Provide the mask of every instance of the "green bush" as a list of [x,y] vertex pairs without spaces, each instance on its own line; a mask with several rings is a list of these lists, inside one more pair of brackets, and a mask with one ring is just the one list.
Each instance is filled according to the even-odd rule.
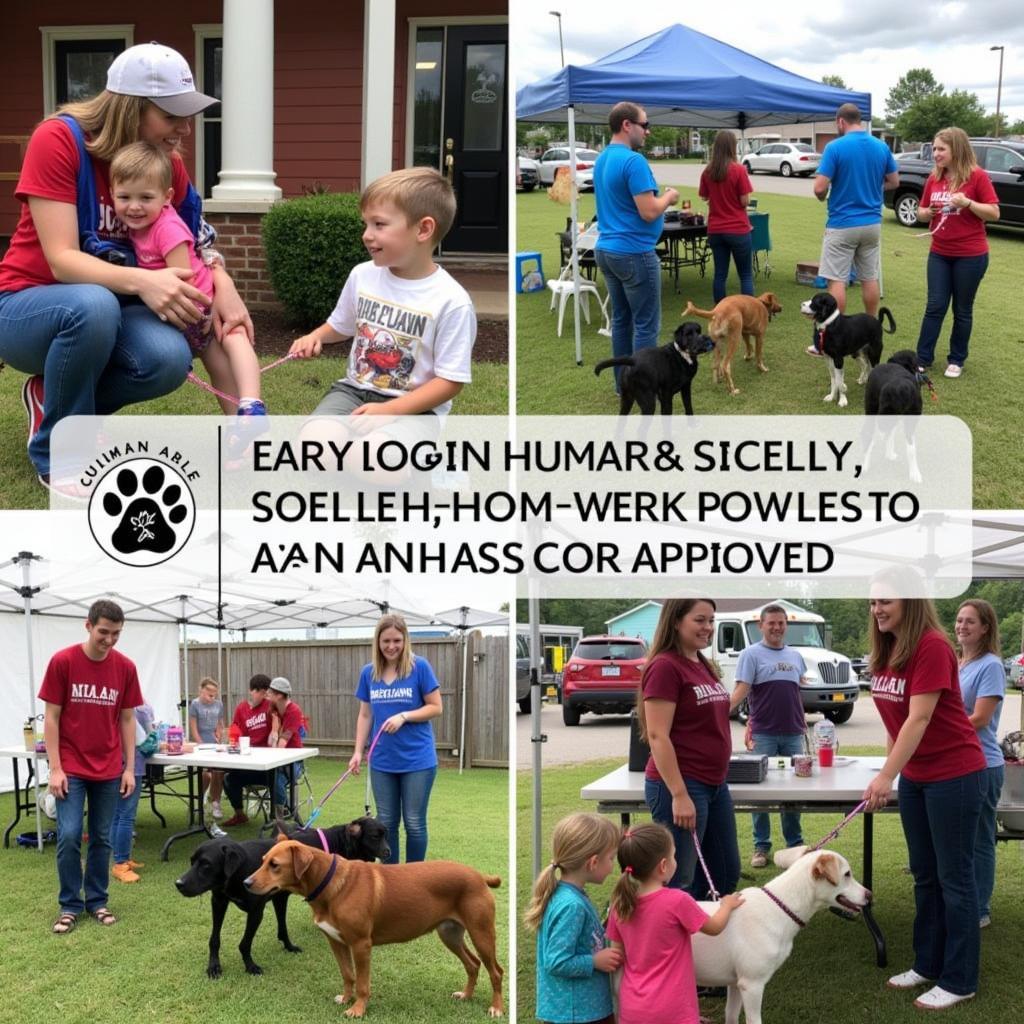
[[295,198],[276,204],[264,217],[262,234],[271,282],[277,296],[291,316],[307,329],[324,322],[334,307],[347,276],[355,265],[368,259],[367,253],[361,239],[363,228],[360,214],[358,193],[328,193]]

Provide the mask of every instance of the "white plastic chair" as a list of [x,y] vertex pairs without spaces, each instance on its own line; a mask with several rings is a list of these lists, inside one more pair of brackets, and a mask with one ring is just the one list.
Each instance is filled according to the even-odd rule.
[[[557,323],[557,336],[562,337],[564,318],[566,305],[572,298],[574,291],[572,276],[572,266],[571,262],[561,269],[560,277],[556,280],[548,279],[547,286],[552,292],[550,309],[554,311],[557,303],[558,314]],[[588,326],[591,322],[589,299],[591,294],[595,296],[602,313],[603,325],[597,332],[610,338],[610,322],[607,309],[608,297],[602,297],[596,283],[582,278],[579,283],[580,306]],[[590,252],[595,248],[598,236],[598,225],[594,221],[577,237],[576,248],[579,253]]]

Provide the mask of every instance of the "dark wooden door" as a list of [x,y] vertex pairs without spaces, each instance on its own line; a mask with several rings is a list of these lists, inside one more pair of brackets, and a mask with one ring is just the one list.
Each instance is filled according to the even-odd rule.
[[451,180],[459,201],[455,224],[442,245],[443,252],[507,252],[508,232],[508,167],[507,128],[508,106],[508,25],[450,26],[447,30],[445,65],[445,110],[442,139],[442,168]]

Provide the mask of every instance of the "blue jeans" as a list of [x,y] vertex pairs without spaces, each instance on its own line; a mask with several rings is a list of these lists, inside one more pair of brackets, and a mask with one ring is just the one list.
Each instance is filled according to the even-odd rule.
[[712,252],[714,265],[713,290],[713,297],[716,304],[727,295],[726,286],[731,258],[735,263],[740,282],[740,293],[746,295],[754,295],[752,244],[752,232],[740,234],[717,233],[708,235],[707,240]]
[[963,366],[966,360],[973,321],[973,305],[977,291],[986,272],[989,260],[988,254],[970,257],[951,257],[930,252],[927,264],[927,302],[917,344],[918,361],[924,366],[931,366],[942,324],[951,300],[953,307],[953,321],[948,358],[949,363]]
[[102,286],[87,284],[54,284],[0,294],[0,358],[25,374],[42,374],[44,379],[44,417],[29,447],[29,456],[39,474],[50,473],[50,434],[55,424],[66,415],[108,415],[128,404],[144,401],[174,391],[183,381],[191,365],[191,354],[183,335],[171,325],[162,323],[146,306],[138,302],[122,306],[115,294]]
[[1004,782],[1004,767],[998,766],[988,768],[983,772],[982,791],[982,803],[974,854],[975,860],[975,879],[978,896],[979,916],[990,915],[990,903],[994,885],[996,861],[996,843],[997,821],[996,808]]
[[[636,254],[618,254],[596,249],[595,260],[605,279],[612,307],[611,324],[613,357],[631,356],[634,352],[658,345],[661,315],[661,263],[654,250]],[[620,387],[621,367],[614,367],[616,390]]]
[[980,945],[978,898],[975,880],[974,853],[985,784],[983,770],[941,782],[917,784],[901,776],[899,782],[899,811],[907,844],[915,888],[915,918],[913,928],[914,970],[952,994],[965,995],[977,991]]
[[[120,777],[111,780],[95,781],[67,776],[67,796],[57,800],[57,868],[59,884],[59,904],[62,912],[79,915],[84,910],[91,912],[105,907],[107,902],[111,848],[110,835],[112,821],[119,796]],[[88,832],[89,836],[84,875],[84,901],[81,853],[83,814],[88,799]]]
[[[755,734],[753,736],[753,753],[772,756],[783,755],[788,756],[805,753],[805,734],[781,735]],[[767,854],[772,847],[770,817],[767,812],[752,813],[753,841],[755,849]],[[783,835],[787,848],[803,844],[800,814],[792,812],[781,812],[780,816]]]
[[114,863],[119,864],[127,861],[131,858],[133,834],[144,776],[135,776],[135,789],[130,796],[118,798],[113,817],[110,836]]
[[437,771],[436,766],[426,769],[400,773],[380,771],[371,768],[371,782],[379,820],[387,827],[390,856],[384,863],[399,863],[399,821],[404,823],[406,835],[406,862],[425,861],[428,838],[427,825],[427,809],[431,790]]
[[[732,800],[727,784],[712,786],[693,779],[684,778],[684,784],[697,812],[696,830],[703,856],[719,894],[734,892],[741,872]],[[696,900],[706,899],[709,887],[703,869],[698,864],[697,853],[690,833],[672,823],[672,794],[663,782],[645,779],[645,799],[654,821],[668,827],[674,838],[677,864],[676,872],[667,884],[672,887],[684,889]]]

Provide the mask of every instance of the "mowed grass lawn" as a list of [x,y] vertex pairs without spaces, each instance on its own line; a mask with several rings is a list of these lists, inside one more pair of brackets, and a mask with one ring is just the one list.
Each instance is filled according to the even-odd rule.
[[[277,939],[273,908],[269,906],[251,950],[264,975],[247,976],[237,948],[244,929],[244,914],[233,906],[228,909],[222,935],[222,979],[213,982],[205,976],[211,913],[209,896],[183,899],[172,883],[186,868],[199,837],[184,838],[172,846],[169,863],[159,861],[159,850],[168,834],[185,826],[183,806],[164,797],[157,804],[169,823],[165,831],[146,805],[139,810],[134,858],[146,864],[136,885],[111,881],[110,907],[120,920],[108,929],[84,917],[71,935],[59,936],[49,933],[58,908],[54,845],[45,846],[43,854],[20,848],[0,849],[4,878],[0,920],[0,990],[7,993],[0,1019],[27,1024],[81,1024],[146,1021],[155,1024],[235,1024],[239,1021],[312,1024],[344,1020],[333,997],[342,990],[342,978],[324,935],[313,924],[310,909],[298,895],[288,900],[289,937],[303,952],[288,954]],[[508,776],[504,770],[439,771],[429,807],[429,860],[454,859],[503,878],[496,891],[498,958],[509,979],[508,946]],[[484,970],[473,1000],[461,1005],[450,996],[466,981],[462,963],[431,933],[410,943],[382,946],[373,950],[369,1020],[429,1024],[485,1021],[492,990]],[[329,801],[319,821],[335,825],[363,814],[363,780],[349,780]],[[344,761],[319,758],[306,763],[317,800],[345,769]],[[13,816],[11,796],[0,796],[0,817],[6,826]],[[231,831],[235,838],[255,838],[256,825]],[[18,831],[35,828],[34,817]]]
[[[938,401],[925,401],[925,414],[958,415],[972,430],[974,450],[974,505],[978,508],[1018,508],[1024,491],[1024,462],[1019,455],[1024,416],[1019,396],[1024,385],[1024,317],[1015,311],[1024,276],[1024,231],[998,227],[988,231],[992,258],[976,300],[969,361],[959,381],[943,378],[952,313],[948,313],[937,349],[933,379]],[[772,274],[755,276],[755,293],[771,289],[779,298],[784,312],[769,325],[765,348],[766,375],[737,355],[731,372],[740,395],[730,396],[724,385],[713,385],[710,357],[703,357],[692,391],[696,414],[856,415],[863,412],[863,388],[856,383],[859,365],[846,366],[849,406],[842,411],[821,402],[830,382],[825,362],[804,352],[811,340],[811,323],[799,314],[799,304],[814,294],[814,289],[794,282],[797,262],[818,261],[826,209],[813,198],[761,194],[758,209],[770,214]],[[546,290],[516,296],[517,409],[520,414],[618,414],[611,370],[596,378],[593,365],[611,355],[611,340],[597,333],[601,324],[599,310],[589,326],[582,320],[583,366],[576,367],[571,299],[561,339],[556,336],[556,313],[549,310],[551,293]],[[925,267],[930,240],[898,225],[888,209],[882,223],[883,304],[893,310],[897,333],[884,336],[884,353],[915,347],[926,296]],[[541,251],[546,278],[555,278],[559,271],[558,231],[564,229],[569,207],[552,202],[543,190],[517,196],[517,249]],[[688,299],[705,310],[713,305],[710,258],[703,279],[696,268],[682,268],[678,295],[667,273],[662,278],[662,343],[669,341]],[[595,213],[594,194],[585,193],[579,203],[581,221]],[[693,187],[679,187],[681,198],[690,198],[696,211],[707,210]],[[848,291],[848,312],[863,311],[858,287]],[[727,287],[732,294],[739,290],[734,269]]]
[[[908,857],[897,813],[876,816],[873,884],[875,916],[887,941],[889,968],[877,968],[873,943],[863,923],[845,921],[822,910],[796,938],[792,953],[767,986],[763,1006],[766,1024],[827,1021],[831,1024],[900,1024],[920,1021],[923,1015],[912,1006],[914,995],[887,989],[886,978],[912,965],[913,880],[903,869]],[[992,906],[993,925],[981,932],[981,971],[978,998],[951,1011],[958,1024],[990,1024],[1020,1017],[1020,939],[1024,932],[1024,844],[1013,842],[998,845],[996,885]],[[520,924],[531,892],[532,781],[529,773],[520,772],[517,781],[518,1020],[530,1021],[535,1004],[535,938]],[[580,788],[621,765],[621,758],[544,771],[541,864],[551,860],[550,838],[555,822],[572,811],[597,809],[591,802],[580,800]],[[737,830],[744,874],[739,887],[762,884],[781,872],[775,867],[758,872],[747,867],[752,851],[750,814],[737,814]],[[862,865],[862,826],[855,820],[828,846],[846,857],[859,878]],[[838,815],[802,815],[803,834],[814,843],[838,824]],[[588,886],[587,893],[603,915],[618,874],[613,873],[602,886]],[[724,1021],[724,999],[704,999],[700,1011],[714,1022]],[[882,754],[882,748],[851,748],[847,753]],[[778,814],[772,816],[773,837],[779,841]]]
[[[0,495],[0,508],[49,508],[49,494],[38,482],[26,453],[27,431],[21,391],[25,376],[7,367],[0,374]],[[345,376],[347,360],[334,356],[324,356],[314,360],[288,362],[273,369],[262,377],[263,395],[271,414],[301,416],[311,412],[335,380]],[[473,380],[453,401],[453,415],[506,415],[509,408],[508,364],[479,362],[472,365]],[[191,383],[185,383],[176,392],[151,401],[127,407],[121,415],[219,415],[220,408],[213,396]],[[202,365],[197,359],[193,368],[200,379],[209,380]],[[262,366],[273,362],[277,356],[267,356],[260,359]]]

